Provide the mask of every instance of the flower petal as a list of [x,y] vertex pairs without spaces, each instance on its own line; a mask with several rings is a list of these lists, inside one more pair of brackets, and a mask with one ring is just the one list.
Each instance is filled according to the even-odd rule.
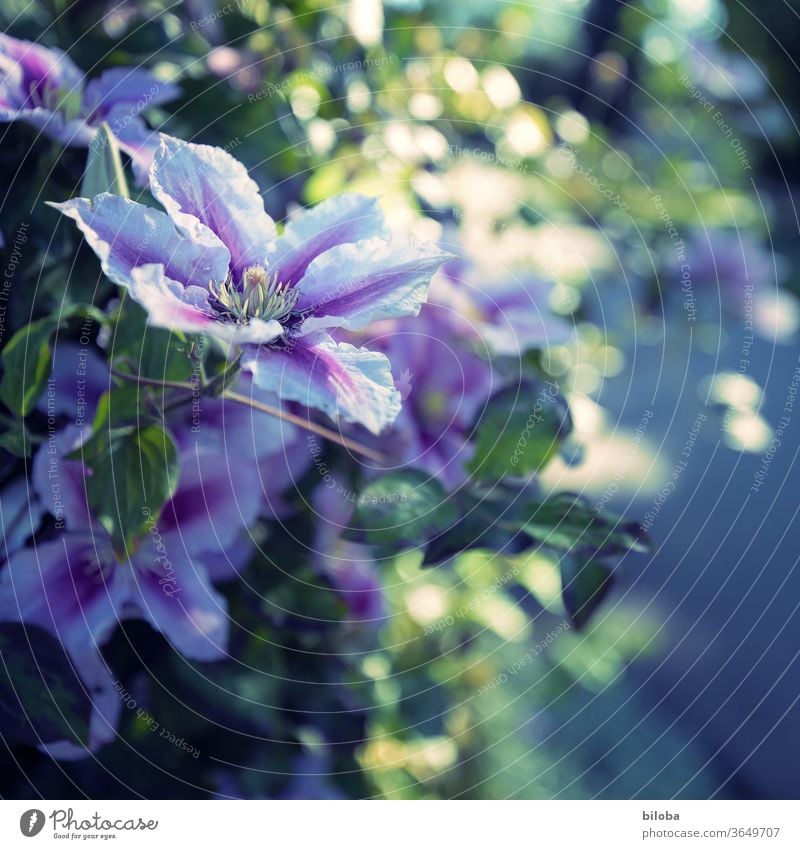
[[67,533],[52,541],[39,544],[19,551],[12,556],[0,577],[0,620],[24,622],[42,627],[54,634],[72,652],[79,654],[89,645],[100,644],[106,640],[120,619],[118,612],[128,599],[130,589],[121,569],[113,559],[109,540],[101,532],[96,535]]
[[174,544],[167,546],[165,553],[159,553],[152,541],[143,544],[134,556],[136,591],[136,606],[144,618],[163,634],[178,651],[190,658],[200,660],[215,660],[227,657],[227,645],[229,626],[226,601],[210,584],[204,565],[199,559],[189,557],[182,547]]
[[275,252],[269,259],[270,269],[278,273],[278,278],[285,282],[296,282],[300,280],[311,262],[322,253],[340,244],[361,241],[372,237],[388,238],[388,231],[377,199],[354,193],[347,193],[332,197],[310,209],[303,209],[290,216],[284,231],[276,241]]
[[344,343],[338,343],[324,333],[295,340],[294,344],[283,349],[245,346],[242,362],[243,367],[253,372],[256,384],[286,400],[298,401],[308,407],[319,409],[331,416],[362,424],[374,433],[378,433],[395,419],[401,407],[400,397],[393,383],[389,361],[384,355]]
[[66,455],[80,446],[89,429],[82,430],[74,426],[69,426],[49,439],[37,452],[33,462],[32,484],[44,508],[55,517],[57,527],[65,525],[69,531],[89,530],[92,525],[85,488],[86,470],[81,460],[65,460]]
[[150,177],[151,190],[178,226],[186,233],[196,233],[198,222],[218,237],[231,253],[231,264],[235,277],[239,277],[247,265],[265,265],[269,246],[276,236],[275,224],[267,214],[257,185],[250,177],[244,165],[220,148],[185,142],[162,134],[160,148],[156,154]]
[[88,82],[85,89],[84,100],[88,111],[94,113],[92,122],[106,119],[111,109],[118,104],[125,105],[127,114],[136,115],[146,108],[175,99],[180,93],[180,89],[177,85],[159,80],[149,70],[133,67],[117,67],[105,71],[98,77]]
[[133,268],[151,263],[163,264],[167,276],[184,284],[206,285],[210,279],[221,279],[225,277],[229,260],[228,250],[219,242],[215,245],[202,245],[179,234],[170,218],[164,213],[116,195],[104,193],[92,199],[78,198],[52,206],[73,219],[98,257],[107,276],[120,286],[128,286]]
[[366,241],[340,245],[327,251],[312,262],[302,280],[295,286],[299,293],[296,310],[312,313],[302,324],[300,332],[304,334],[324,328],[341,327],[353,330],[362,329],[374,320],[417,314],[426,297],[431,277],[448,256],[433,245],[410,243],[397,244],[374,239]]
[[39,746],[42,751],[59,760],[75,760],[83,758],[106,744],[114,741],[117,736],[117,728],[122,707],[122,700],[109,670],[102,656],[96,646],[91,646],[78,654],[72,653],[72,659],[92,700],[92,710],[89,722],[89,741],[87,747],[64,741]]
[[181,451],[181,471],[179,485],[171,500],[165,505],[158,523],[158,530],[165,537],[174,535],[182,549],[191,554],[223,551],[234,543],[255,521],[260,511],[258,468],[254,465],[245,467],[229,460],[224,453],[205,450],[202,443],[196,443]]
[[83,79],[83,73],[72,61],[67,54],[56,48],[47,48],[42,45],[0,34],[0,56],[7,60],[3,65],[3,70],[12,63],[15,67],[13,77],[19,88],[20,99],[17,106],[24,106],[32,90],[42,90],[46,84],[51,90],[60,89],[69,92],[78,89]]
[[[123,104],[112,107],[108,116],[107,120],[117,140],[119,148],[130,157],[137,185],[144,187],[148,186],[150,170],[160,143],[160,133],[155,130],[151,130],[140,116],[131,116],[129,108]],[[205,243],[213,245],[213,240],[207,238]]]

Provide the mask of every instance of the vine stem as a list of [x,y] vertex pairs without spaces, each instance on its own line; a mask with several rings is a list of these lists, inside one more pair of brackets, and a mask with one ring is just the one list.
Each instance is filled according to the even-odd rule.
[[276,407],[249,398],[236,392],[226,390],[222,397],[279,418],[338,444],[354,452],[362,455],[377,462],[385,462],[383,455],[369,448],[334,431]]
[[[317,424],[277,407],[254,400],[236,392],[225,389],[221,397],[288,422],[379,463],[385,463],[386,459],[382,454],[367,447],[326,427]],[[110,373],[117,378],[143,385],[184,390],[193,392],[197,391],[197,385],[188,382],[172,381],[155,379],[111,369]],[[201,384],[201,392],[207,387]]]
[[143,385],[154,386],[165,388],[181,389],[194,392],[198,385],[187,382],[173,381],[149,378],[136,374],[121,372],[115,369],[109,369],[111,375],[120,379]]

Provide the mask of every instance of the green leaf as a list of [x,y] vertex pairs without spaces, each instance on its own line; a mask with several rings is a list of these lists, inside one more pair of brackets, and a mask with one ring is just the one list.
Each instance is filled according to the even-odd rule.
[[584,560],[575,556],[565,555],[560,562],[562,589],[562,599],[567,613],[573,624],[579,629],[585,626],[591,616],[609,592],[613,584],[613,576],[609,566],[596,559]]
[[[117,313],[108,356],[115,364],[123,360],[127,363],[127,371],[155,380],[188,381],[192,376],[193,364],[189,356],[192,340],[181,333],[148,325],[145,311],[128,297],[123,294],[123,302]],[[208,346],[200,343],[200,355],[205,356]]]
[[130,196],[117,141],[108,124],[103,121],[89,147],[87,163],[81,187],[81,196],[88,198],[93,198],[97,195],[107,192],[129,198]]
[[520,528],[538,542],[561,550],[583,552],[589,555],[618,555],[630,551],[643,553],[650,550],[649,539],[636,523],[626,522],[613,514],[599,513],[585,503],[579,496],[564,493],[531,506],[528,518],[521,523]]
[[24,422],[21,418],[12,419],[8,419],[4,416],[0,416],[0,421],[6,427],[0,436],[0,448],[20,458],[30,457],[33,445],[33,439]]
[[2,359],[4,371],[0,389],[0,399],[12,412],[25,417],[33,410],[49,379],[52,360],[52,336],[59,327],[76,316],[89,317],[97,321],[105,321],[103,314],[92,305],[73,304],[64,308],[58,316],[48,316],[35,321],[17,331],[2,351]]
[[555,384],[529,380],[517,386],[502,389],[490,399],[477,424],[475,453],[467,468],[479,480],[500,480],[506,476],[523,477],[529,476],[544,467],[557,452],[563,439],[571,429],[569,411]]
[[3,350],[2,357],[4,372],[0,390],[0,398],[10,410],[19,415],[26,416],[32,411],[45,387],[51,371],[51,337],[59,325],[58,319],[53,317],[45,317],[29,324],[19,330],[12,338]]
[[93,473],[87,477],[86,489],[90,509],[111,536],[116,552],[120,555],[129,556],[135,548],[136,543],[159,517],[164,504],[174,493],[177,482],[179,468],[177,450],[171,436],[160,427],[152,424],[144,427],[132,427],[114,431],[101,431],[92,441],[91,450],[82,458]]
[[33,745],[64,740],[84,745],[88,744],[88,728],[92,705],[87,691],[79,679],[60,642],[52,635],[40,628],[15,622],[0,623],[0,738]]
[[344,536],[350,540],[382,546],[388,551],[421,546],[432,536],[455,521],[456,513],[454,503],[437,480],[418,470],[409,469],[389,473],[366,486],[359,494],[356,509],[351,522],[352,526]]

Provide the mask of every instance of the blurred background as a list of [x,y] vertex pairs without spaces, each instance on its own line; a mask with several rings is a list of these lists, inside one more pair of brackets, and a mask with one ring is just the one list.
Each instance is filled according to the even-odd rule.
[[[583,491],[602,509],[642,522],[654,541],[655,554],[624,557],[613,590],[586,630],[564,629],[557,569],[544,553],[516,559],[465,554],[448,570],[420,571],[416,554],[404,555],[381,575],[390,615],[378,634],[352,634],[350,677],[372,691],[372,708],[324,726],[326,739],[350,745],[359,773],[315,744],[321,723],[308,722],[300,745],[282,757],[257,748],[228,759],[206,739],[201,762],[157,762],[143,731],[129,730],[148,756],[132,761],[115,743],[95,761],[59,766],[33,755],[0,754],[3,795],[129,795],[618,798],[796,797],[800,791],[800,635],[796,466],[800,444],[800,375],[797,187],[800,23],[796,4],[703,0],[545,0],[455,3],[438,0],[353,0],[349,3],[186,0],[178,4],[5,1],[0,16],[10,34],[63,47],[84,70],[143,63],[182,86],[182,98],[148,113],[153,125],[180,137],[224,147],[245,163],[262,186],[273,217],[348,189],[380,195],[392,225],[410,235],[460,245],[480,279],[524,272],[544,281],[541,298],[554,342],[539,354],[540,364],[566,391],[575,425],[570,445],[541,478],[545,491]],[[4,201],[2,229],[8,243],[38,163],[30,156]],[[2,161],[14,170],[34,135],[17,126],[3,129]],[[308,663],[309,701],[291,710],[312,712],[314,685],[340,674]],[[173,705],[172,727],[192,727],[184,705]],[[197,692],[197,702],[216,718],[213,694]]]

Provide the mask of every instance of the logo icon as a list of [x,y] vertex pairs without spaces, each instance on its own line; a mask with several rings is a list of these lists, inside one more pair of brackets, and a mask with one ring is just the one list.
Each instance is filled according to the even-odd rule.
[[38,835],[45,825],[45,815],[41,810],[35,809],[30,809],[22,814],[20,821],[20,829],[23,835],[30,837]]

